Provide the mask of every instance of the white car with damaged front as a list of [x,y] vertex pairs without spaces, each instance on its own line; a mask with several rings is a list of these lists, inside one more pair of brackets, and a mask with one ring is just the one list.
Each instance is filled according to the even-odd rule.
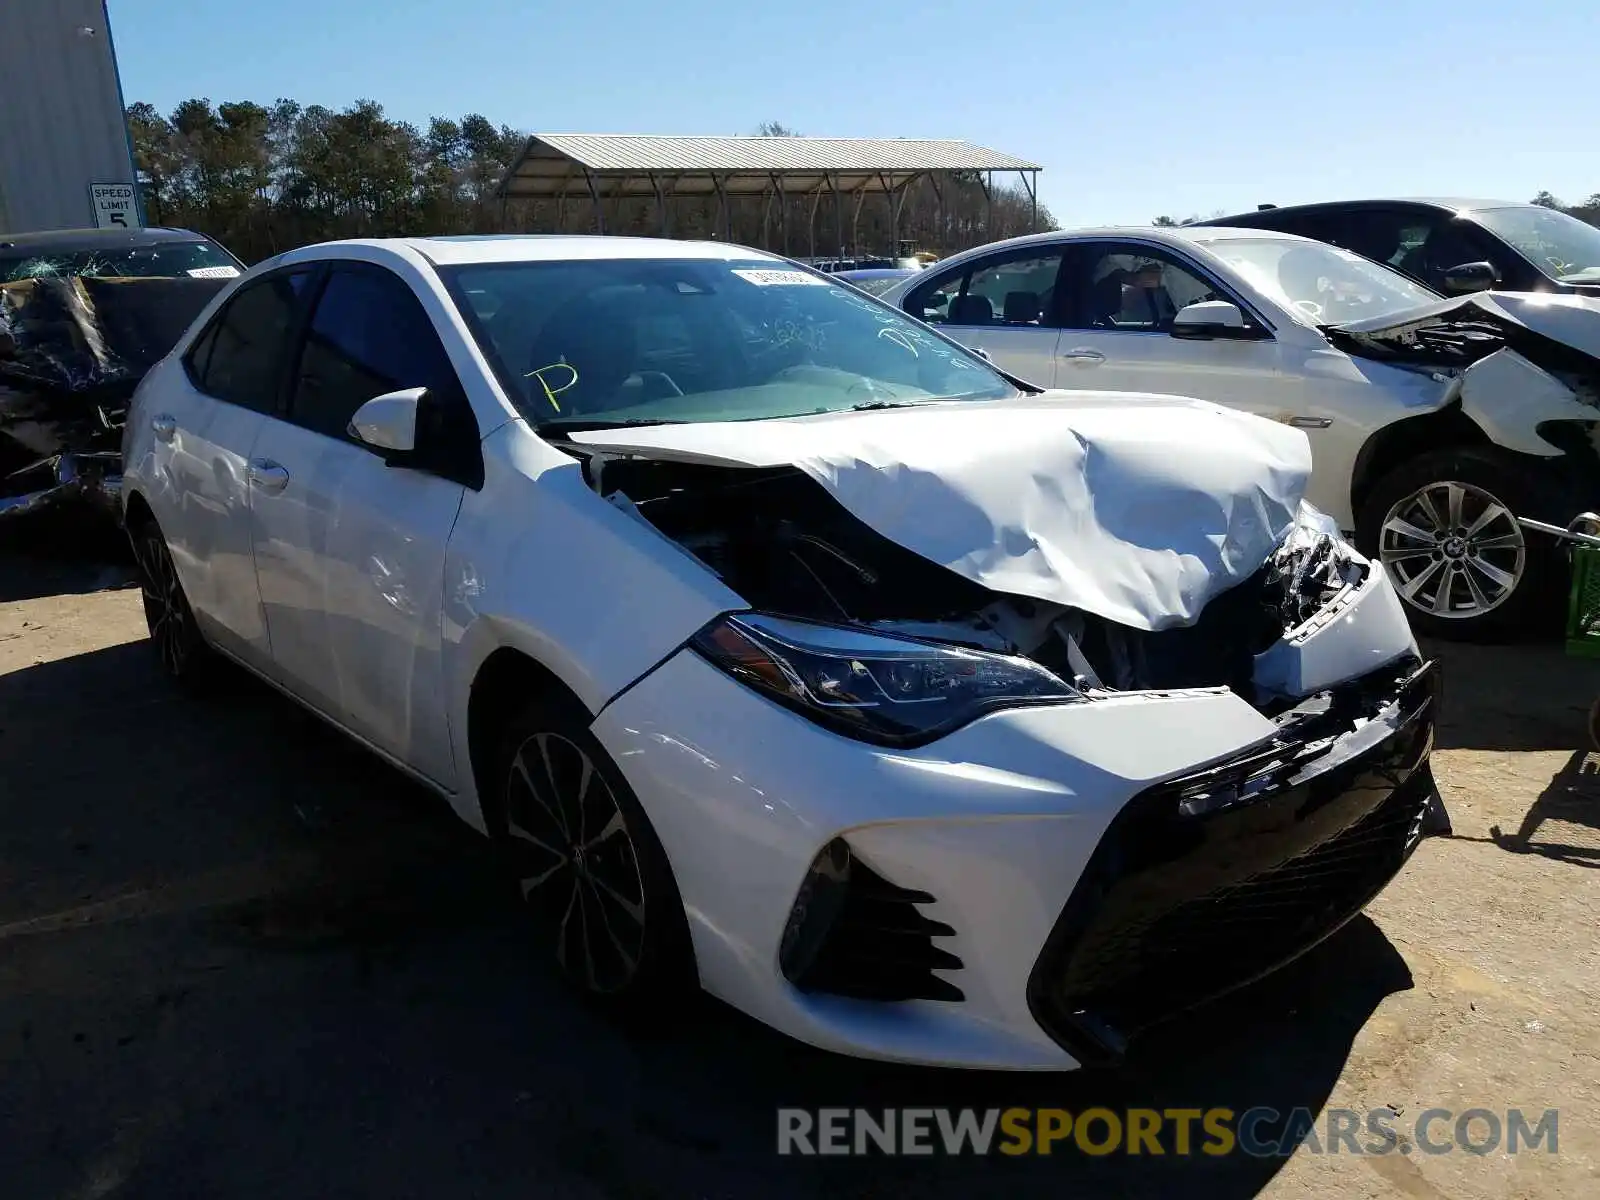
[[967,250],[886,291],[883,298],[985,353],[1002,368],[1048,388],[1174,393],[1213,401],[1304,429],[1316,461],[1309,497],[1386,567],[1420,632],[1453,637],[1516,637],[1553,622],[1566,595],[1564,552],[1551,538],[1525,532],[1516,519],[1526,515],[1565,525],[1574,514],[1600,504],[1600,299],[1494,292],[1446,300],[1388,267],[1323,243],[1269,230],[1187,226],[1095,229],[1033,235]]
[[1443,817],[1428,765],[1436,691],[1387,578],[1302,499],[1311,459],[1301,432],[1208,404],[1162,396],[1042,394],[1016,385],[969,351],[861,293],[779,259],[727,245],[613,238],[501,238],[347,241],[298,249],[259,265],[221,295],[137,391],[126,429],[124,507],[159,660],[178,678],[203,680],[220,657],[242,664],[433,789],[498,845],[551,959],[583,994],[622,1013],[659,1015],[695,984],[799,1039],[851,1054],[941,1064],[1042,1070],[1115,1060],[1140,1030],[1295,956],[1359,911]]

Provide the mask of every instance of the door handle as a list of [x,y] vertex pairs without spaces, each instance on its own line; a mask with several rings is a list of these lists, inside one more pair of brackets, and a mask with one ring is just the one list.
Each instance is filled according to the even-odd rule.
[[151,420],[151,429],[161,441],[171,441],[176,429],[176,420],[171,414],[161,413],[154,416]]
[[248,467],[248,476],[251,483],[265,491],[280,492],[289,484],[290,475],[286,468],[273,460],[258,458],[250,460]]
[[1084,347],[1079,347],[1062,352],[1059,357],[1076,362],[1082,366],[1091,366],[1105,361],[1105,355],[1098,351]]

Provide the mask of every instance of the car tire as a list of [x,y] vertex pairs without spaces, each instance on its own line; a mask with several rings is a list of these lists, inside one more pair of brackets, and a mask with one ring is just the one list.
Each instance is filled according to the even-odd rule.
[[589,727],[590,718],[573,699],[546,695],[528,704],[503,726],[488,772],[484,809],[488,830],[539,957],[554,961],[563,979],[590,1005],[635,1028],[665,1027],[698,989],[685,911],[667,855],[634,793]]
[[185,687],[199,689],[211,683],[216,677],[217,662],[215,653],[203,638],[160,528],[153,518],[146,517],[131,525],[128,530],[149,636],[163,673]]
[[1516,517],[1549,515],[1549,500],[1533,475],[1508,455],[1491,447],[1458,447],[1421,454],[1376,481],[1357,513],[1357,546],[1365,555],[1383,563],[1417,633],[1458,641],[1519,641],[1548,634],[1557,616],[1566,566],[1559,549],[1549,540],[1518,527]]

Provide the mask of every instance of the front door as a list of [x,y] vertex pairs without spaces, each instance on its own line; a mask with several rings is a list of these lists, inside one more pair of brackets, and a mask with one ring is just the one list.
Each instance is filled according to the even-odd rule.
[[456,775],[445,713],[441,657],[444,551],[464,496],[464,485],[421,470],[393,465],[349,434],[350,419],[365,400],[401,388],[426,387],[437,401],[466,403],[443,346],[421,303],[400,277],[378,266],[342,262],[331,269],[312,312],[282,418],[266,418],[251,457],[259,481],[252,491],[255,566],[279,682],[348,728],[444,787],[454,788]]
[[1148,392],[1188,396],[1268,416],[1280,415],[1285,403],[1278,344],[1262,329],[1260,337],[1195,339],[1172,336],[1173,316],[1186,305],[1207,300],[1239,301],[1193,263],[1182,261],[1164,248],[1144,244],[1100,241],[1075,244],[1062,277],[1068,300],[1063,309],[1055,385],[1063,389]]

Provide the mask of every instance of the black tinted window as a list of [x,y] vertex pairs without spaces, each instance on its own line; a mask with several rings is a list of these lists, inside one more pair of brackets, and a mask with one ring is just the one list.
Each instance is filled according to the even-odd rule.
[[376,396],[400,389],[426,386],[437,398],[453,395],[458,383],[443,347],[422,305],[401,279],[383,269],[335,269],[320,296],[306,334],[289,416],[295,423],[330,436],[345,437],[351,417],[362,404]]
[[214,398],[259,411],[271,411],[275,405],[288,337],[293,327],[299,304],[312,273],[309,269],[275,276],[245,285],[195,344],[186,360],[195,385]]

